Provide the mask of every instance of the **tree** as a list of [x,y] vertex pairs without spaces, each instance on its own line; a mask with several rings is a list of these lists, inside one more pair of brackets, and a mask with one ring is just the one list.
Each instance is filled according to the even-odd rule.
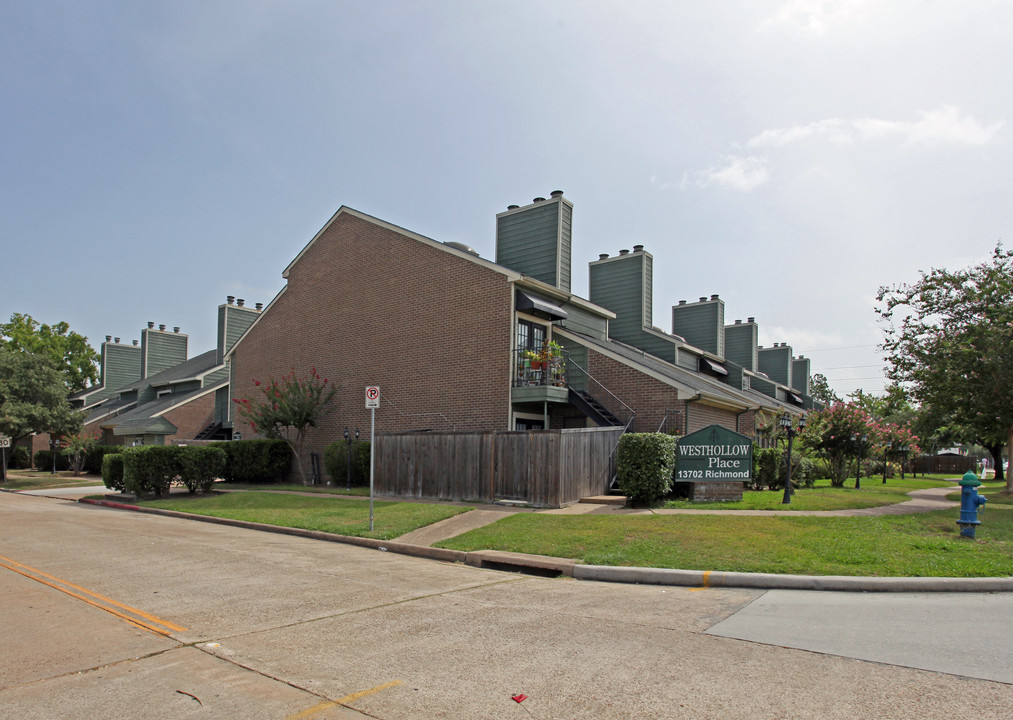
[[262,398],[251,402],[247,399],[236,399],[239,413],[255,432],[269,438],[280,438],[286,441],[295,457],[297,471],[301,482],[307,484],[302,464],[302,451],[308,429],[317,426],[320,420],[331,411],[330,403],[337,389],[333,384],[329,386],[327,378],[321,378],[314,366],[309,376],[300,378],[293,371],[279,381],[272,378],[266,383],[253,379],[253,384],[261,389]]
[[89,453],[97,447],[100,439],[99,435],[93,432],[91,433],[79,432],[81,433],[74,433],[64,437],[62,447],[70,454],[70,466],[75,476],[79,476],[83,469]]
[[[994,456],[998,480],[1003,478],[1001,456],[1002,446],[1013,443],[1013,318],[1013,253],[997,245],[990,260],[962,270],[932,269],[913,284],[880,288],[877,298],[880,304],[876,310],[885,326],[885,340],[881,348],[887,353],[887,376],[905,387],[912,398],[949,426],[960,429],[963,440],[980,444]],[[1006,492],[1013,492],[1013,479],[1007,477]]]
[[831,388],[827,379],[824,374],[816,373],[811,378],[810,396],[814,399],[828,406],[841,401],[841,399]]
[[871,416],[856,403],[838,402],[824,409],[810,413],[807,417],[807,425],[802,436],[806,446],[828,461],[832,487],[842,487],[849,474],[849,464],[852,457],[857,457],[858,447],[852,436],[867,434],[869,443],[876,444],[872,432],[873,426]]
[[62,375],[49,357],[25,352],[17,352],[0,348],[0,434],[11,436],[12,444],[35,433],[47,433],[59,435],[77,432],[83,424],[84,414],[74,409],[68,401],[68,391]]
[[41,324],[29,315],[13,313],[8,323],[0,323],[0,347],[10,350],[45,355],[51,358],[64,376],[66,386],[70,392],[78,392],[99,379],[98,365],[101,356],[88,344],[87,338],[70,330],[67,322],[59,322],[53,325]]

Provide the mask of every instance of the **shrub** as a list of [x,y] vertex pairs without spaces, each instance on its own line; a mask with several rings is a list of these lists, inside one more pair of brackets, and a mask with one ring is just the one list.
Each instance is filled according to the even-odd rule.
[[628,497],[630,503],[636,505],[649,505],[655,503],[671,491],[675,462],[676,438],[660,433],[626,433],[620,439],[617,454],[617,473],[620,490]]
[[[338,486],[345,485],[348,472],[347,459],[347,442],[342,439],[327,446],[324,455],[324,468],[333,485]],[[363,486],[369,483],[370,441],[357,441],[352,444],[351,481],[352,486]]]
[[107,445],[100,445],[91,449],[86,456],[83,468],[84,472],[88,474],[101,474],[104,464],[104,457],[110,454],[120,454],[124,450],[123,446]]
[[181,480],[191,494],[208,492],[217,478],[221,476],[226,460],[226,452],[219,447],[186,446],[177,448]]
[[[34,456],[34,467],[39,470],[48,470],[53,467],[52,460],[52,451],[48,450],[38,450]],[[70,465],[68,456],[58,449],[56,459],[56,471],[65,471],[70,469]]]
[[258,439],[217,443],[212,446],[222,449],[226,455],[226,462],[223,474],[224,479],[229,482],[247,484],[283,482],[287,477],[291,466],[292,453],[287,443],[283,440],[271,440]]
[[110,489],[119,492],[124,492],[126,488],[124,481],[124,459],[122,454],[116,453],[108,453],[103,456],[101,473],[105,486]]
[[[783,490],[786,476],[786,452],[780,448],[758,448],[754,447],[754,474],[751,489],[756,490]],[[815,479],[818,475],[820,464],[811,458],[798,454],[793,453],[792,460],[792,483],[794,487],[813,487]]]
[[124,483],[127,490],[137,495],[152,494],[159,496],[167,494],[173,483],[179,481],[181,448],[173,446],[140,446],[125,449],[123,453],[124,461]]
[[12,449],[8,454],[8,467],[14,469],[29,469],[31,466],[31,454],[28,448],[19,446]]
[[754,448],[754,472],[752,486],[752,490],[776,489],[784,487],[784,452],[779,448]]

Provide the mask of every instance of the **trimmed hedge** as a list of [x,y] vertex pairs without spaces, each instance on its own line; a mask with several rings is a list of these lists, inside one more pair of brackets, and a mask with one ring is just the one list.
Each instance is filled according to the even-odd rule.
[[[123,470],[122,482],[126,490],[137,495],[167,495],[173,484],[184,484],[191,493],[208,492],[215,481],[222,473],[225,463],[225,453],[221,448],[212,446],[139,446],[124,449],[122,454]],[[110,460],[110,476],[114,471]]]
[[103,481],[106,487],[121,493],[125,491],[125,485],[123,480],[124,474],[124,462],[122,454],[116,453],[108,453],[103,456],[101,473]]
[[87,454],[83,467],[83,473],[98,475],[102,473],[104,456],[111,454],[119,454],[124,450],[123,446],[105,445],[99,445],[91,449]]
[[191,494],[208,492],[217,478],[222,476],[226,461],[226,452],[218,447],[186,446],[177,448],[177,460],[179,464],[179,473],[183,483]]
[[[51,470],[53,466],[52,451],[48,450],[40,450],[35,453],[33,460],[34,466],[37,470]],[[65,471],[70,469],[70,458],[61,450],[56,450],[56,471]]]
[[[324,466],[326,473],[330,478],[332,485],[339,486],[346,485],[348,476],[347,451],[347,441],[341,439],[327,446],[324,453]],[[351,485],[356,486],[363,486],[369,483],[370,441],[357,441],[352,444]]]
[[289,476],[292,460],[292,453],[287,443],[283,440],[254,439],[216,443],[212,446],[222,449],[226,455],[225,465],[222,476],[227,482],[244,484],[273,483],[283,482]]
[[626,433],[620,439],[617,452],[617,475],[620,489],[628,498],[628,502],[633,505],[650,505],[656,503],[671,491],[676,458],[675,451],[677,442],[675,437],[660,433]]
[[31,454],[29,449],[25,447],[19,446],[10,450],[7,454],[8,468],[15,469],[31,469]]

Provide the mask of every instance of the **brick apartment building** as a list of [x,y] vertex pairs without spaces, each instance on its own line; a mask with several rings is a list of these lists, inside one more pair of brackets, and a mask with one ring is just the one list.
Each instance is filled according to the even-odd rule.
[[[287,284],[224,356],[230,368],[228,390],[232,399],[257,398],[255,382],[315,370],[339,387],[333,410],[308,438],[306,452],[320,453],[347,428],[370,426],[362,395],[367,385],[381,386],[381,409],[376,413],[377,432],[528,430],[619,425],[638,431],[692,432],[713,423],[752,436],[762,417],[813,407],[808,394],[808,360],[793,357],[789,347],[758,348],[755,321],[724,326],[724,305],[717,296],[673,309],[673,334],[651,326],[651,256],[640,246],[591,263],[590,301],[570,292],[572,204],[557,191],[524,207],[512,206],[497,216],[496,261],[481,258],[467,246],[431,239],[342,206],[282,273]],[[240,429],[236,417],[224,424]]]

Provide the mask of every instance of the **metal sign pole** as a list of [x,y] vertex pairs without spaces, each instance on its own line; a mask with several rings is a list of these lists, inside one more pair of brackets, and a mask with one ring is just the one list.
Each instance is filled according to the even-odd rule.
[[374,528],[374,471],[375,437],[375,408],[371,408],[370,465],[370,498],[369,529],[371,533]]
[[380,386],[367,386],[365,393],[365,407],[371,410],[370,455],[370,500],[369,523],[369,531],[372,532],[374,528],[374,477],[375,435],[375,410],[379,407],[380,401]]

